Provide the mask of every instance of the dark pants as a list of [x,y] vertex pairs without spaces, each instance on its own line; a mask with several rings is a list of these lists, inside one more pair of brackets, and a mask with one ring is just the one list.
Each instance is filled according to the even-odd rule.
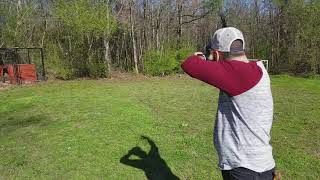
[[263,172],[259,173],[246,168],[238,167],[240,168],[235,168],[231,170],[222,170],[222,175],[224,180],[273,180],[273,179],[275,175],[275,170],[274,168],[268,171]]

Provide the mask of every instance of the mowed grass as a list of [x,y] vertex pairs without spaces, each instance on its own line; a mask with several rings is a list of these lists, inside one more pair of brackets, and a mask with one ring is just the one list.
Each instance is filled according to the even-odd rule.
[[[213,144],[213,127],[217,104],[218,91],[213,87],[189,78],[153,78],[148,80],[120,81],[96,80],[84,80],[64,82],[59,81],[55,82],[42,83],[31,87],[19,87],[12,89],[0,91],[0,179],[146,179],[145,171],[120,163],[120,159],[134,147],[139,147],[148,153],[150,146],[140,136],[146,136],[153,140],[159,151],[159,154],[173,174],[182,179],[221,179],[220,171],[217,167],[217,157]],[[275,106],[274,122],[272,130],[272,142],[275,161],[283,179],[320,179],[320,80],[303,79],[286,76],[272,76],[272,88]]]

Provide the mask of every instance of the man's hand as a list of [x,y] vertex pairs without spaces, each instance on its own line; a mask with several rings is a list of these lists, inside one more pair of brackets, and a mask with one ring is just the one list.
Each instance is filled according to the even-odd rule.
[[206,59],[205,55],[201,52],[196,52],[193,54],[200,57],[204,60],[206,60]]

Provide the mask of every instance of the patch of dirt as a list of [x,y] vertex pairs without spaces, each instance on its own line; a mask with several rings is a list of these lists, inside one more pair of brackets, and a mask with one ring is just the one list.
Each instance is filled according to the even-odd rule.
[[111,75],[111,78],[107,78],[105,79],[114,80],[144,80],[149,79],[148,77],[142,74],[137,74],[125,72],[117,71],[113,71]]
[[[190,79],[189,75],[183,74],[176,74],[164,76],[148,76],[141,74],[137,74],[119,71],[113,71],[112,74],[111,78],[103,78],[99,79],[87,78],[79,78],[74,80],[98,80],[110,82],[122,82],[135,81],[154,80],[172,80],[177,79],[175,80],[184,79]],[[47,81],[31,82],[24,82],[24,83],[20,85],[14,84],[10,84],[8,80],[4,83],[0,82],[0,91],[3,90],[10,89],[15,87],[19,87],[32,86],[41,83],[52,83],[62,81],[62,82],[66,82],[69,80],[62,80],[51,78],[50,77]]]
[[23,87],[28,86],[32,86],[36,84],[38,83],[36,82],[31,82],[27,81],[23,82],[24,83],[19,85],[17,84],[11,84],[9,83],[11,82],[7,81],[3,83],[1,80],[0,83],[0,91],[3,90],[11,89],[15,87],[21,87],[21,86]]
[[105,78],[102,80],[112,81],[110,82],[125,81],[136,81],[151,80],[170,79],[170,80],[175,79],[190,79],[190,77],[185,74],[176,74],[164,76],[149,76],[141,74],[137,74],[125,72],[117,71],[113,71],[111,77],[112,78]]
[[14,86],[14,85],[11,84],[7,82],[3,83],[4,82],[0,82],[0,90],[10,89],[10,88]]

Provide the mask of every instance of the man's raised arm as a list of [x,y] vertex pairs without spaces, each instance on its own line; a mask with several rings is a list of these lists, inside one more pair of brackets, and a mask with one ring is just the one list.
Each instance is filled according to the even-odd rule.
[[193,55],[186,59],[181,65],[182,69],[189,75],[192,77],[207,83],[211,85],[216,87],[232,96],[238,95],[250,89],[257,84],[260,79],[262,75],[261,69],[257,66],[255,62],[251,63],[246,63],[232,60],[228,61],[209,61],[203,60],[201,57]]
[[182,69],[189,75],[192,77],[207,83],[227,92],[230,88],[229,82],[227,81],[231,81],[227,79],[228,74],[227,71],[228,67],[225,67],[225,63],[221,61],[209,61],[203,60],[201,57],[193,55],[195,56],[191,56],[184,61],[181,65]]

